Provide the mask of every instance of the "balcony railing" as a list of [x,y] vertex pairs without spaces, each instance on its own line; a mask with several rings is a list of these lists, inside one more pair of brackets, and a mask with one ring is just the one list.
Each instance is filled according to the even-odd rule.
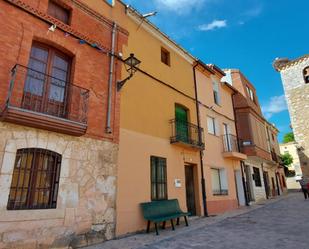
[[178,143],[187,146],[200,149],[204,149],[205,146],[203,138],[204,138],[204,132],[202,128],[200,128],[196,125],[186,122],[174,119],[169,121],[170,122],[172,130],[172,134],[170,138],[170,142],[173,144]]
[[229,134],[227,134],[222,136],[223,142],[223,152],[239,152],[238,141],[237,136]]
[[[14,109],[15,120],[18,111],[21,116],[21,112],[28,114],[29,118],[35,119],[39,116],[44,117],[38,123],[57,119],[59,124],[62,121],[77,125],[87,126],[88,103],[89,97],[89,90],[82,88],[60,79],[20,65],[15,65],[12,72],[7,99],[3,116],[7,115],[9,120],[13,118],[10,115]],[[26,121],[25,114],[24,116],[25,121]]]

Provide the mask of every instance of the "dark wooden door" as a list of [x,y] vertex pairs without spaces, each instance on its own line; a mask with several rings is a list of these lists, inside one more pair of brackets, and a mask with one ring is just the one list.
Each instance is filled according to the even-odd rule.
[[185,166],[185,173],[186,191],[186,200],[188,212],[192,213],[191,214],[191,216],[195,216],[196,215],[195,196],[194,179],[194,175],[193,166]]
[[50,47],[40,44],[34,43],[31,49],[31,53],[28,65],[26,80],[24,89],[23,104],[23,108],[34,111],[48,114],[59,117],[64,117],[66,113],[66,109],[70,66],[70,58],[59,51]]
[[269,198],[270,196],[270,190],[269,181],[268,172],[263,171],[265,172],[263,172],[264,185],[266,193],[266,198]]

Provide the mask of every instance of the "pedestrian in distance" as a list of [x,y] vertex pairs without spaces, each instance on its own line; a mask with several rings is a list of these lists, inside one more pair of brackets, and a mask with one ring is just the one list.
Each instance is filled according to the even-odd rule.
[[302,177],[302,178],[299,182],[301,186],[302,191],[304,195],[305,201],[309,196],[308,189],[309,183],[307,178]]

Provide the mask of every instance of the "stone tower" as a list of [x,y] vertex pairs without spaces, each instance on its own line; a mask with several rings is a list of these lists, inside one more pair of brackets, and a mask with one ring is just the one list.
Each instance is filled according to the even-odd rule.
[[275,69],[280,72],[284,88],[291,120],[296,142],[297,142],[297,148],[303,173],[305,176],[309,177],[309,54],[306,55],[294,60],[285,59],[276,59],[273,64]]

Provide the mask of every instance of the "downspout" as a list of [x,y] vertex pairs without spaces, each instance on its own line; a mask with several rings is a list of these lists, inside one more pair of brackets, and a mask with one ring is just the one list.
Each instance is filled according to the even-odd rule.
[[111,46],[112,46],[110,54],[110,69],[109,73],[108,92],[108,103],[107,112],[106,129],[105,133],[112,133],[111,124],[111,118],[112,100],[112,87],[113,83],[114,65],[115,47],[115,41],[117,25],[114,21],[113,25],[112,34]]
[[[205,179],[204,175],[203,160],[203,152],[201,149],[199,152],[200,158],[201,174],[201,178],[202,196],[203,206],[204,216],[207,217],[208,217],[207,203]],[[198,134],[199,143],[201,144],[202,140],[202,135],[200,130],[201,128],[200,119],[200,115],[198,98],[197,87],[196,74],[195,70],[198,65],[198,63],[196,63],[193,67],[194,82],[195,94],[195,99],[197,116]]]
[[[241,169],[242,181],[244,191],[245,199],[246,206],[249,206],[249,196],[244,175],[244,162],[242,159],[240,162]],[[232,97],[232,104],[234,117],[235,123],[234,121],[236,134],[237,139],[239,138],[237,126],[237,118],[234,103],[234,97],[236,94],[237,93],[233,93],[231,97]],[[240,149],[239,139],[237,142],[237,146],[240,153],[241,150]]]

